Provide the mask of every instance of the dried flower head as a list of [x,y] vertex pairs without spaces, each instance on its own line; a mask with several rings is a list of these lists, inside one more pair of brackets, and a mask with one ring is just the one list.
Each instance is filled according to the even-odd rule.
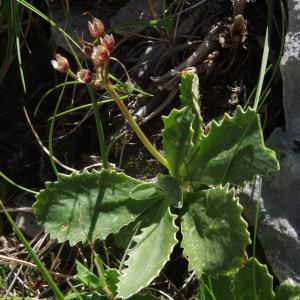
[[109,59],[110,54],[107,48],[101,45],[96,46],[98,47],[94,47],[92,55],[92,59],[94,66],[98,67],[103,65],[103,63]]
[[68,60],[64,57],[59,54],[56,54],[55,56],[55,60],[51,60],[51,65],[52,63],[53,68],[62,73],[66,73],[69,70],[70,66]]
[[77,74],[78,79],[79,81],[84,83],[87,84],[91,82],[92,80],[92,72],[90,70],[86,69],[81,69]]
[[89,21],[88,24],[89,29],[91,36],[95,38],[99,38],[103,36],[105,28],[103,22],[96,18],[93,18],[92,21]]
[[115,45],[115,41],[113,36],[112,34],[108,35],[110,34],[105,34],[105,35],[101,40],[101,45],[107,48],[110,53],[112,52]]

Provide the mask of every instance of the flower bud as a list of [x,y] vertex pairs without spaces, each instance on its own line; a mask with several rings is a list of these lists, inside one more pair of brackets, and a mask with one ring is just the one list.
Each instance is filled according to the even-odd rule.
[[59,54],[56,54],[55,56],[55,60],[51,60],[51,65],[52,63],[53,68],[62,73],[66,73],[69,70],[70,66],[68,60],[64,57]]
[[104,24],[98,19],[97,18],[93,18],[91,22],[90,20],[88,23],[89,29],[91,36],[95,38],[99,38],[103,36],[105,28],[104,29]]
[[92,55],[93,50],[91,46],[84,46],[82,50],[83,53],[86,58],[90,59]]
[[92,80],[92,72],[90,70],[86,69],[81,69],[77,74],[78,80],[83,83],[87,84],[91,82]]
[[92,55],[92,59],[94,66],[98,67],[102,65],[103,65],[103,63],[109,59],[110,54],[107,48],[102,46],[103,45],[99,45],[96,47],[94,47]]
[[105,35],[101,40],[101,45],[107,48],[110,53],[112,52],[115,45],[115,41],[113,36],[111,33],[110,35],[106,34]]

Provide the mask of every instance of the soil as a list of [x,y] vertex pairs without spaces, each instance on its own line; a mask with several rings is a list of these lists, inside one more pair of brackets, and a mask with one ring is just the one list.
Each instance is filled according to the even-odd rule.
[[[171,90],[161,89],[161,85],[153,80],[173,69],[192,54],[211,29],[218,24],[220,28],[209,52],[196,66],[199,70],[202,115],[206,125],[213,118],[217,118],[225,112],[232,114],[238,104],[244,106],[257,83],[258,79],[266,25],[267,9],[266,1],[248,2],[242,13],[245,20],[246,30],[239,43],[235,43],[231,30],[234,19],[231,1],[210,0],[199,6],[197,24],[186,33],[176,37],[173,41],[168,40],[168,34],[165,29],[145,28],[134,34],[127,37],[116,34],[117,47],[114,54],[127,68],[135,86],[155,95],[153,98],[132,94],[126,104],[135,115],[146,103],[153,102],[147,115],[139,116],[141,121],[157,108],[162,101],[177,87],[177,83]],[[60,91],[53,92],[44,100],[35,116],[34,112],[42,96],[50,89],[64,81],[64,76],[53,71],[50,62],[56,52],[68,57],[74,68],[75,64],[68,52],[51,41],[51,30],[48,24],[36,15],[32,15],[30,28],[21,52],[27,90],[26,95],[23,91],[16,57],[12,62],[5,77],[0,84],[1,106],[0,129],[0,170],[10,178],[22,186],[37,190],[44,188],[44,181],[56,180],[48,156],[40,146],[34,136],[26,119],[23,108],[25,107],[34,128],[42,142],[47,148],[50,123],[48,119],[53,113]],[[66,165],[79,170],[99,162],[99,148],[93,115],[81,110],[57,119],[55,130],[54,155]],[[133,134],[129,130],[114,103],[105,105],[100,108],[106,138],[109,143],[115,135],[124,132],[124,136],[116,142],[112,149],[109,159],[117,168],[136,178],[150,179],[163,170],[152,158]],[[176,299],[180,299],[192,297],[196,287],[195,281],[191,280],[181,294],[174,296],[189,276],[186,260],[181,256],[181,249],[177,247],[164,271],[165,275],[161,277],[154,283],[154,287],[162,290]],[[282,84],[280,73],[277,73],[271,85],[272,90],[261,112],[263,121],[266,139],[275,127],[284,126],[282,103]],[[172,108],[178,106],[178,95],[174,94],[173,100],[161,111],[142,126],[145,133],[157,148],[162,149],[161,141],[162,115],[167,115]],[[103,17],[109,25],[110,18],[128,1],[107,1],[68,1],[71,7],[77,7],[84,11],[102,8]],[[155,50],[165,52],[180,44],[192,41],[191,45],[162,58],[157,69],[150,62],[148,71],[141,77],[138,70],[147,63],[145,54],[150,40],[154,40]],[[30,206],[35,199],[2,182],[1,196],[7,207]],[[81,87],[74,88],[68,87],[64,95],[60,111],[66,110],[79,105],[89,103],[88,96],[85,89]],[[270,63],[274,65],[278,59],[280,47],[280,11],[276,4],[273,19],[274,27],[271,43]],[[70,258],[70,249],[66,243],[60,256],[66,260],[56,271],[72,274],[74,270],[74,257]],[[11,230],[6,221],[2,217],[0,232],[13,247],[20,247],[14,240]],[[124,72],[116,63],[112,63],[111,70],[115,76],[124,80]],[[60,245],[55,245],[44,258],[45,262],[50,261],[50,256],[58,252]],[[6,38],[5,33],[0,34],[0,54],[5,50]],[[178,28],[190,17],[191,11],[181,15]],[[177,1],[184,4],[182,10],[186,9],[200,1]],[[49,8],[41,2],[39,8],[47,14]],[[80,256],[79,248],[72,252],[76,256]],[[221,45],[219,37],[223,37],[226,45]],[[54,1],[57,6],[60,10],[61,1]],[[209,61],[212,53],[218,54]],[[69,172],[60,167],[59,172]],[[87,254],[87,248],[80,250]]]

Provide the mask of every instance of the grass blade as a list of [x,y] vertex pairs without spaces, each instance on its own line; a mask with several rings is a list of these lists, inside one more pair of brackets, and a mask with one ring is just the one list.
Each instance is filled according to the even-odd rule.
[[51,25],[64,34],[74,45],[80,49],[81,49],[77,42],[67,33],[52,20],[31,4],[29,3],[25,0],[17,0],[18,2],[29,9],[33,12],[38,15],[45,20]]
[[272,30],[272,15],[274,3],[273,0],[269,0],[268,18],[266,31],[264,47],[262,60],[258,84],[255,97],[253,109],[257,110],[262,90],[262,88],[265,76],[270,48],[270,41]]
[[16,234],[22,242],[24,246],[42,274],[44,278],[48,283],[52,290],[56,296],[56,298],[60,300],[64,300],[65,299],[62,293],[52,278],[43,264],[26,239],[13,220],[5,208],[1,200],[0,201],[0,206],[14,230]]

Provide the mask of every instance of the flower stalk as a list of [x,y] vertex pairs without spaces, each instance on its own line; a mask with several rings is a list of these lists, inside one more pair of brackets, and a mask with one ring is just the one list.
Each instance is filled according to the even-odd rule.
[[[71,77],[87,85],[87,88],[90,95],[95,116],[101,151],[101,155],[104,168],[109,168],[108,160],[102,125],[97,109],[97,103],[92,89],[105,89],[108,94],[113,98],[127,121],[140,140],[153,157],[168,169],[168,164],[166,158],[161,155],[157,149],[153,146],[139,126],[123,102],[120,96],[109,81],[109,63],[110,57],[115,45],[114,35],[105,33],[105,29],[103,23],[98,19],[94,18],[88,23],[90,34],[97,39],[98,43],[95,45],[85,43],[82,52],[92,63],[94,68],[94,73],[88,69],[81,69],[76,74],[70,69],[70,65],[66,58],[58,54],[55,56],[56,60],[51,61],[54,68],[59,72],[66,73]],[[57,174],[57,171],[53,163],[53,167]]]
[[161,155],[158,151],[151,143],[146,136],[132,116],[125,105],[120,96],[115,90],[112,86],[112,85],[108,83],[103,83],[103,87],[108,93],[115,101],[122,113],[125,118],[135,133],[136,133],[140,140],[146,148],[152,155],[154,158],[158,160],[161,164],[167,168],[168,168],[168,164],[166,158]]

